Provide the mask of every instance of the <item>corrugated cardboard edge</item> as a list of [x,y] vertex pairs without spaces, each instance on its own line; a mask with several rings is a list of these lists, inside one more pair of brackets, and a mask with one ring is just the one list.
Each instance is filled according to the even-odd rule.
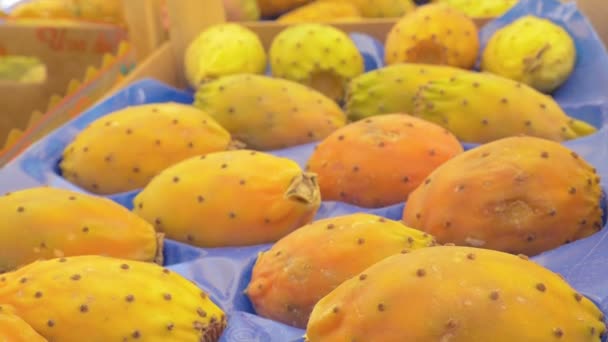
[[[33,134],[43,127],[45,123],[52,119],[54,114],[58,108],[71,100],[89,85],[100,77],[108,70],[114,67],[125,58],[132,53],[132,48],[130,43],[123,41],[119,46],[116,54],[104,54],[101,65],[97,67],[89,66],[86,71],[84,76],[81,80],[75,79],[70,81],[63,96],[60,94],[52,95],[48,103],[46,112],[34,111],[30,116],[26,129],[22,130],[15,128],[10,131],[2,149],[0,151],[0,166],[5,164],[21,153],[25,149],[33,142],[30,138]],[[124,76],[119,75],[114,83],[120,82]],[[73,115],[68,119],[73,119]]]

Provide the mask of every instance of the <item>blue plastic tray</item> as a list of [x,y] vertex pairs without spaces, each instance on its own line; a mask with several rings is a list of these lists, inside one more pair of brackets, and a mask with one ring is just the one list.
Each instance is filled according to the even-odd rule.
[[[168,240],[164,251],[166,266],[198,283],[229,314],[229,325],[221,341],[244,341],[289,342],[301,341],[304,331],[256,316],[250,302],[243,293],[251,274],[251,269],[259,251],[268,249],[270,245],[235,248],[202,249]],[[598,134],[564,143],[594,165],[602,178],[602,186],[606,192],[608,177],[608,103],[599,90],[608,88],[608,58],[599,40],[586,20],[575,10],[574,5],[560,5],[551,0],[524,0],[504,17],[487,27],[481,34],[487,36],[490,28],[529,13],[550,17],[565,24],[575,36],[581,57],[574,72],[594,76],[590,80],[575,76],[558,91],[558,101],[569,114],[585,120],[601,128]],[[0,171],[0,192],[12,191],[44,184],[78,191],[86,192],[63,179],[57,171],[57,165],[64,147],[89,123],[104,115],[127,106],[171,101],[192,104],[192,93],[176,89],[153,80],[143,80],[106,99],[32,146],[16,159]],[[533,258],[537,262],[563,275],[578,290],[600,305],[603,311],[608,312],[608,241],[605,242],[608,230],[604,229],[593,236],[561,247]],[[364,209],[338,202],[323,202],[316,219],[358,212],[368,212],[393,219],[400,219],[404,204],[373,210]],[[382,45],[365,35],[354,35],[355,40],[365,56],[367,70],[380,67],[382,59]],[[271,152],[276,155],[291,158],[303,166],[311,153],[315,143]],[[130,209],[137,191],[107,196]]]

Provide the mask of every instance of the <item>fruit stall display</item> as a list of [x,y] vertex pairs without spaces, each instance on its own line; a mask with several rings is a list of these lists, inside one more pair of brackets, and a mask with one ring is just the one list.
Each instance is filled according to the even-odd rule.
[[[388,341],[602,341],[606,333],[607,291],[605,244],[606,180],[608,176],[608,54],[587,20],[574,5],[551,0],[522,0],[481,28],[460,9],[443,4],[425,4],[399,18],[380,41],[362,32],[340,30],[340,26],[310,22],[295,23],[275,34],[267,48],[254,28],[235,23],[210,24],[190,41],[179,61],[187,87],[147,78],[130,83],[36,143],[0,171],[0,211],[5,219],[0,229],[0,325],[0,338],[33,341],[266,341],[277,342]],[[285,1],[259,2],[277,7]]]

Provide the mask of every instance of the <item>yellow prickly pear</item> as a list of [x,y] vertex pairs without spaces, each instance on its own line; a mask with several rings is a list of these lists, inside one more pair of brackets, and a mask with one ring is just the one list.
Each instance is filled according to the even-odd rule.
[[195,107],[174,103],[164,103],[129,107],[104,116],[95,121],[82,131],[64,151],[60,166],[63,176],[71,182],[91,192],[99,194],[110,194],[133,190],[143,187],[160,171],[173,164],[189,157],[206,153],[229,149],[231,141],[231,135],[208,115]]
[[363,73],[365,69],[363,59],[355,44],[346,33],[329,25],[313,23],[306,24],[296,24],[285,29],[276,36],[272,43],[270,50],[270,57],[273,76],[287,79],[304,84],[322,93],[338,102],[342,100],[347,83],[353,78]]
[[7,306],[0,306],[0,341],[7,342],[47,342],[47,340],[38,334],[30,325],[14,314],[12,309]]
[[407,225],[433,234],[440,243],[451,243],[498,250],[507,252],[534,255],[558,247],[563,244],[592,235],[602,227],[602,219],[600,179],[594,168],[578,155],[557,142],[531,137],[515,137],[498,140],[460,154],[443,164],[428,176],[424,182],[410,196],[402,218]]
[[462,141],[482,143],[520,134],[539,137],[556,141],[563,141],[578,138],[596,132],[596,128],[586,122],[569,117],[554,99],[524,84],[505,78],[487,73],[463,72],[450,78],[436,79],[421,88],[416,97],[414,115],[441,125],[451,131]]
[[382,207],[404,202],[412,191],[438,166],[463,151],[463,147],[453,134],[438,125],[404,114],[387,114],[373,117],[350,124],[334,132],[318,145],[308,162],[308,170],[317,174],[323,199],[346,202],[365,207]]
[[0,272],[12,270],[36,260],[67,256],[95,254],[144,261],[154,261],[161,262],[162,254],[162,238],[158,236],[152,226],[120,205],[110,200],[66,190],[48,187],[38,187],[14,192],[0,197],[0,215],[3,219],[0,224]]
[[577,54],[575,45],[573,40],[565,29],[549,20],[533,16],[525,16],[499,30],[491,37],[483,53],[481,66],[483,70],[524,83],[540,91],[548,93],[552,92],[567,80],[574,69]]
[[413,114],[415,106],[414,100],[419,88],[434,79],[448,78],[465,71],[455,67],[407,63],[409,64],[397,64],[371,71],[354,78],[350,83],[347,89],[346,102],[346,111],[349,119],[358,120],[375,115],[393,113],[400,113]]
[[0,276],[0,303],[7,305],[42,336],[50,341],[75,342],[97,342],[143,340],[152,342],[187,341],[218,341],[226,325],[225,313],[209,298],[207,294],[185,278],[155,264],[96,256],[79,256],[35,262],[13,272]]
[[285,23],[301,23],[327,21],[348,21],[361,19],[361,14],[358,8],[354,5],[343,0],[322,1],[318,0],[286,13],[278,18],[276,22]]
[[447,65],[467,69],[472,68],[477,60],[479,45],[478,30],[474,21],[463,13],[444,4],[432,4],[423,6],[405,16],[396,23],[387,36],[385,51],[385,61],[387,65],[402,63],[421,63]]
[[157,230],[165,232],[167,236],[172,239],[204,247],[240,246],[274,242],[295,229],[311,221],[320,205],[320,196],[315,174],[303,173],[298,164],[288,159],[249,150],[215,152],[202,157],[195,157],[177,164],[165,170],[150,183],[134,200],[134,212],[156,226]]
[[461,342],[482,341],[510,342],[517,341],[535,342],[558,341],[599,342],[606,331],[603,314],[594,303],[579,293],[558,275],[526,258],[495,251],[466,247],[442,246],[415,250],[409,253],[391,256],[377,263],[343,283],[319,302],[313,310],[306,332],[306,342],[371,341]]
[[319,300],[344,281],[388,256],[434,245],[434,238],[422,232],[407,227],[400,223],[370,214],[360,213],[320,220],[298,229],[280,240],[269,250],[260,255],[254,267],[251,281],[245,292],[251,300],[258,314],[296,327],[305,328],[313,307]]
[[334,101],[313,89],[292,81],[256,75],[236,75],[224,77],[204,85],[196,93],[195,106],[207,112],[233,135],[233,137],[242,141],[251,149],[269,150],[293,146],[321,140],[346,123],[346,116]]
[[184,67],[186,77],[191,86],[196,89],[202,84],[211,80],[224,76],[244,73],[263,74],[267,65],[267,56],[261,41],[257,34],[246,27],[236,23],[225,23],[212,26],[199,34],[190,44],[186,50],[184,57]]
[[444,3],[463,12],[467,15],[474,18],[494,18],[502,15],[515,5],[519,0],[485,0],[481,1],[477,0],[434,0],[431,2],[440,3]]

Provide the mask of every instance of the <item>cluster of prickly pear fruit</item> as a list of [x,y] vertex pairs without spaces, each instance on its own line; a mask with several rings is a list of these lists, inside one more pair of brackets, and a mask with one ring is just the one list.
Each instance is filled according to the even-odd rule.
[[483,70],[524,83],[540,91],[549,93],[555,90],[568,79],[574,68],[577,56],[575,44],[573,40],[565,29],[549,20],[532,16],[523,16],[512,23],[497,31],[490,39],[483,53],[481,66]]
[[288,159],[250,150],[240,150],[213,153],[189,159],[166,169],[149,184],[134,200],[134,212],[155,226],[157,230],[165,233],[168,238],[204,247],[241,246],[274,242],[295,229],[312,221],[320,205],[320,197],[316,176],[302,171],[298,164]]
[[481,143],[521,134],[559,141],[575,139],[595,132],[596,128],[586,122],[569,117],[554,99],[545,95],[526,85],[509,79],[487,73],[463,72],[449,78],[434,79],[420,89],[416,95],[413,115],[443,126],[451,131],[462,141]]
[[410,253],[391,256],[377,263],[346,281],[318,302],[311,315],[306,334],[306,342],[368,341],[450,341],[459,342],[482,341],[590,341],[599,342],[606,331],[603,314],[595,304],[570,286],[558,275],[525,258],[501,252],[474,248],[442,246],[415,250]]
[[246,291],[259,315],[297,327],[305,328],[312,309],[317,302],[344,281],[377,262],[391,255],[435,245],[433,237],[420,231],[409,228],[400,223],[373,215],[360,213],[320,220],[298,229],[280,240],[269,250],[260,254],[253,269],[252,278]]
[[199,34],[190,44],[184,53],[184,69],[187,80],[193,88],[197,88],[206,82],[216,79],[222,76],[244,73],[262,74],[266,69],[267,59],[266,52],[259,37],[251,30],[241,25],[233,23],[226,23],[212,26]]
[[329,1],[317,0],[311,3],[298,8],[282,15],[277,19],[277,22],[282,23],[302,23],[328,21],[348,21],[361,19],[361,14],[357,6],[343,0],[333,0]]
[[34,262],[11,273],[3,274],[0,278],[0,301],[2,308],[10,308],[11,312],[28,324],[39,334],[50,341],[80,342],[123,341],[139,340],[152,341],[218,341],[226,325],[226,317],[223,311],[197,286],[181,276],[155,264],[97,256],[79,256]]
[[347,34],[340,30],[329,25],[312,23],[291,26],[279,33],[274,39],[270,48],[269,56],[273,76],[287,79],[304,84],[322,93],[338,102],[342,101],[347,83],[353,78],[363,73],[365,68],[363,59],[355,44]]
[[462,152],[463,148],[454,135],[440,126],[405,114],[388,114],[377,116],[356,122],[337,130],[319,144],[308,161],[308,170],[317,174],[322,198],[331,201],[340,201],[364,207],[383,207],[404,202],[412,191],[435,169],[446,161]]
[[424,6],[406,15],[396,23],[387,36],[385,47],[385,61],[388,65],[400,63],[421,63],[447,65],[468,69],[473,67],[478,56],[479,42],[477,26],[473,20],[461,12],[443,4],[433,4]]
[[507,252],[534,255],[591,235],[602,228],[602,219],[600,178],[593,167],[581,157],[559,143],[534,137],[511,137],[486,144],[456,156],[439,167],[428,176],[422,185],[412,192],[404,211],[403,220],[407,225],[433,234],[440,243],[452,243],[498,250]]
[[158,103],[129,107],[106,115],[96,120],[78,134],[72,143],[65,148],[60,166],[63,176],[73,183],[88,191],[98,194],[111,194],[134,190],[145,186],[154,176],[167,167],[191,156],[225,150],[231,145],[231,135],[211,117],[204,112],[192,106],[175,103]]
[[152,225],[111,200],[61,189],[48,187],[40,187],[13,192],[0,197],[0,215],[3,219],[0,223],[0,272],[9,271],[37,260],[68,256],[96,254],[135,260],[161,262],[162,254],[162,237],[158,236]]
[[346,115],[334,101],[313,89],[292,81],[257,75],[241,74],[221,78],[203,85],[198,89],[194,105],[208,113],[237,139],[244,142],[249,148],[264,150],[283,148],[321,140],[346,123]]

